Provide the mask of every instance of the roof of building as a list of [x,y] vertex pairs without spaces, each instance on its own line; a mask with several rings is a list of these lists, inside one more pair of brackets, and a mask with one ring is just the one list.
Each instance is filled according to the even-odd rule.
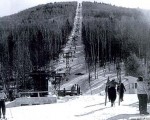
[[136,83],[138,78],[131,76],[125,76],[124,78],[130,83]]

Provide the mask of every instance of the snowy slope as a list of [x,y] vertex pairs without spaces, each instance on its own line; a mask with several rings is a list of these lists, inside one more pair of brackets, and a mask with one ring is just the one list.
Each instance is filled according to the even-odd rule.
[[[7,116],[9,119],[10,120],[119,120],[124,119],[122,120],[127,120],[131,117],[135,117],[139,116],[137,95],[135,94],[125,94],[124,99],[124,100],[119,107],[117,101],[118,101],[118,97],[116,101],[115,106],[116,107],[110,107],[110,101],[105,107],[104,102],[104,96],[96,95],[91,95],[72,97],[67,96],[64,98],[60,98],[58,102],[59,103],[46,105],[28,106],[12,108],[8,108],[7,111]],[[150,107],[149,105],[148,111],[150,112]],[[142,116],[140,116],[140,117],[144,117]],[[12,112],[12,116],[11,114]]]

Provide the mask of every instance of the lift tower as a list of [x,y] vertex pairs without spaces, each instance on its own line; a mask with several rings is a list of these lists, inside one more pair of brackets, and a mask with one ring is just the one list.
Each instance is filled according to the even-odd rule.
[[72,52],[68,52],[63,54],[63,58],[67,59],[66,60],[66,75],[67,77],[70,73],[70,68],[71,70],[70,63],[70,58],[72,58]]

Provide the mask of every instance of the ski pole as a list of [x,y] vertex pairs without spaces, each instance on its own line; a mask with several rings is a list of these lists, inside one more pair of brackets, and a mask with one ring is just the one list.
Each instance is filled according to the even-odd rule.
[[12,113],[11,108],[8,108],[10,112],[11,118],[13,118],[13,117]]
[[108,89],[109,77],[108,77],[106,85],[105,94],[106,92],[105,97],[105,105],[106,107],[108,93]]

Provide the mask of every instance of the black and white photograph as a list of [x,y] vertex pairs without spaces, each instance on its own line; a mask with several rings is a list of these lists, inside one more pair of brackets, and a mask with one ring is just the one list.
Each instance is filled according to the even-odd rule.
[[150,120],[150,0],[0,0],[0,120]]

